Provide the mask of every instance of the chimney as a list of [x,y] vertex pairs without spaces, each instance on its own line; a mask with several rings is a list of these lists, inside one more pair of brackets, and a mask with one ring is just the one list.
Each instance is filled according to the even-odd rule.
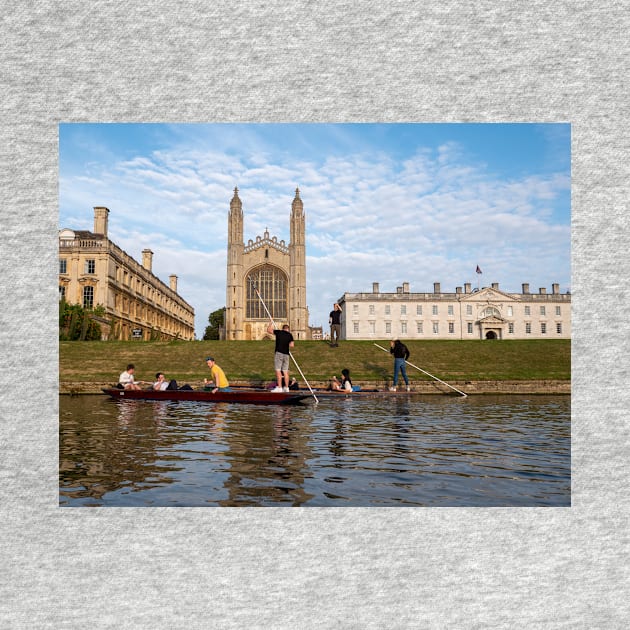
[[457,287],[456,288],[456,294],[461,294],[462,292],[462,288],[463,287],[459,286]]
[[177,275],[170,275],[169,278],[170,284],[170,288],[173,292],[177,293]]
[[434,282],[434,292],[435,294],[439,294],[441,292],[440,287],[440,283],[436,282]]
[[109,210],[105,207],[94,207],[94,233],[102,235],[107,236],[108,230],[108,218]]
[[499,290],[499,283],[492,283],[491,285],[492,289]]
[[542,295],[546,294],[546,289],[545,287],[541,287],[540,289],[539,287],[539,293]]
[[376,294],[380,293],[379,292],[379,283],[377,282],[373,282],[373,287],[372,292]]
[[559,294],[559,285],[558,283],[554,283],[553,285],[552,283],[552,290],[553,294]]
[[403,285],[403,293],[408,293],[410,292],[409,288],[409,284],[408,282],[404,282]]
[[523,283],[522,286],[522,293],[525,294],[529,294],[529,283]]
[[142,251],[142,266],[146,269],[151,272],[152,270],[152,261],[153,253],[150,249],[146,249]]
[[465,283],[464,286],[464,291],[466,294],[471,293],[471,283]]
[[403,289],[402,286],[398,286],[400,287],[397,287],[396,292],[397,290],[397,294],[402,294]]

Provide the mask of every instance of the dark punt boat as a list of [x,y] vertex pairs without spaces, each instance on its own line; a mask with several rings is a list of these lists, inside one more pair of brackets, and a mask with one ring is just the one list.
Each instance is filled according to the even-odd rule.
[[310,393],[302,391],[274,392],[262,389],[247,389],[241,388],[226,392],[219,391],[215,393],[208,390],[166,390],[162,391],[152,390],[125,390],[117,388],[103,388],[102,391],[116,400],[146,400],[157,401],[162,400],[185,401],[196,401],[218,403],[235,403],[289,405],[296,404],[305,399],[313,397]]

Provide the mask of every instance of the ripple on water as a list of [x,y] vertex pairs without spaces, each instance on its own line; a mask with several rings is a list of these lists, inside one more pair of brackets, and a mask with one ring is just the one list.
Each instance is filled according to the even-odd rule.
[[570,505],[570,399],[566,397],[469,397],[429,396],[404,399],[325,399],[318,405],[287,407],[168,402],[116,401],[94,396],[60,397],[60,505],[124,505],[239,506],[255,505],[370,506],[431,506]]

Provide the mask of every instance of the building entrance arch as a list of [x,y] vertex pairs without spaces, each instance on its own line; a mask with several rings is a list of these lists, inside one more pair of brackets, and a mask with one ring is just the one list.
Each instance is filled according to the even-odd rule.
[[485,338],[488,339],[496,339],[498,338],[497,335],[494,331],[490,330],[486,332]]

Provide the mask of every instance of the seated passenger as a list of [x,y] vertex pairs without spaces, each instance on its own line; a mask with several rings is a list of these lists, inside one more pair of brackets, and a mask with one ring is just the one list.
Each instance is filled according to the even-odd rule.
[[139,385],[140,383],[144,383],[144,381],[140,381],[136,382],[134,379],[134,374],[135,368],[134,364],[128,364],[126,370],[120,374],[119,379],[119,385],[124,389],[140,390],[141,389]]
[[163,391],[166,390],[177,390],[178,386],[176,380],[172,379],[169,381],[166,380],[164,373],[158,372],[156,375],[156,382],[154,382],[152,388],[155,390]]
[[351,380],[349,370],[344,368],[341,373],[342,373],[342,377],[340,387],[342,389],[345,391],[353,391],[352,381]]
[[220,391],[231,391],[227,378],[223,370],[216,363],[213,357],[209,357],[205,360],[210,370],[212,380],[204,379],[204,389],[211,389],[213,393]]

